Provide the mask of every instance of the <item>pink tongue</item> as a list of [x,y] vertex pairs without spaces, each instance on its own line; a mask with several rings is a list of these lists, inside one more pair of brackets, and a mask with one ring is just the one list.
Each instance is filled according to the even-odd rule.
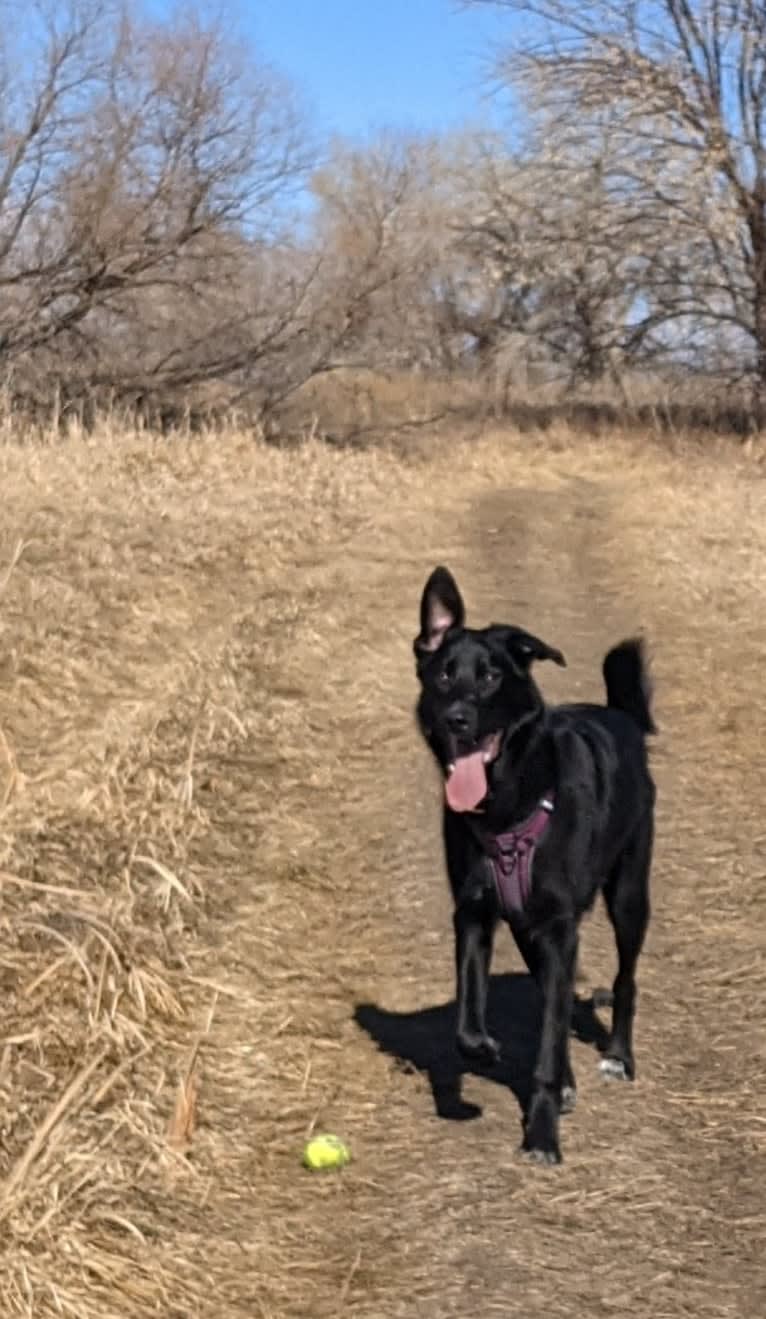
[[487,794],[487,781],[482,749],[470,754],[459,757],[452,772],[446,781],[445,788],[447,801],[451,809],[457,812],[474,810]]

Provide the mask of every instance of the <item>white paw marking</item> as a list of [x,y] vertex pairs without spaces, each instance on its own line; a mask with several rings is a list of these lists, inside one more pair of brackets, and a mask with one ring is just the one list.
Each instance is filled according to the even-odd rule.
[[573,1111],[576,1105],[577,1099],[577,1092],[575,1088],[570,1086],[564,1086],[561,1091],[560,1102],[560,1108],[562,1113],[568,1113]]
[[561,1157],[557,1152],[537,1149],[523,1151],[523,1157],[529,1163],[546,1166],[555,1166],[561,1162]]
[[599,1065],[600,1074],[606,1079],[627,1080],[627,1070],[624,1063],[620,1060],[606,1057],[602,1059]]

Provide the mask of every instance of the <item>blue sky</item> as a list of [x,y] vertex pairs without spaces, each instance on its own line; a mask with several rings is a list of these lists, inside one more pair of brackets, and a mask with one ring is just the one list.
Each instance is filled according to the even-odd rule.
[[380,128],[431,131],[493,120],[499,110],[487,98],[486,63],[490,44],[508,33],[509,18],[490,8],[460,12],[451,0],[249,0],[242,0],[238,8],[238,26],[245,30],[259,52],[299,85],[320,130],[360,138]]

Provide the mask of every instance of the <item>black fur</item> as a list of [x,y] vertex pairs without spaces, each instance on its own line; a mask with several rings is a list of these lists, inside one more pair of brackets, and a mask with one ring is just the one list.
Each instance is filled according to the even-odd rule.
[[445,805],[443,826],[448,874],[454,900],[457,984],[457,1043],[463,1056],[492,1066],[500,1050],[486,1029],[486,1004],[494,929],[501,914],[482,839],[505,832],[531,815],[542,797],[553,793],[555,808],[535,856],[531,896],[524,910],[508,917],[514,938],[543,995],[543,1024],[531,1098],[525,1115],[523,1149],[541,1162],[560,1162],[559,1113],[574,1105],[575,1084],[568,1055],[579,922],[602,889],[616,939],[619,969],[614,983],[612,1028],[601,1065],[604,1075],[634,1079],[632,1032],[636,992],[635,967],[647,927],[655,790],[647,764],[646,735],[654,731],[650,687],[641,641],[627,640],[609,652],[603,666],[608,704],[546,706],[529,670],[535,660],[549,659],[564,666],[563,654],[520,628],[495,625],[481,629],[466,628],[463,601],[453,576],[441,566],[428,579],[421,602],[421,630],[414,644],[421,689],[417,707],[418,723],[443,772],[446,794],[452,765],[476,764],[475,750],[484,747],[487,794],[475,809]]

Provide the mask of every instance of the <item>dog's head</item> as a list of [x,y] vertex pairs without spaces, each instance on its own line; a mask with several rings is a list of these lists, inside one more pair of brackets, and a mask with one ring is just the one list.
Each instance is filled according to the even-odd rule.
[[542,709],[542,698],[530,672],[533,661],[548,659],[564,667],[563,654],[519,627],[495,625],[479,630],[465,627],[465,607],[455,579],[445,567],[437,567],[428,579],[421,599],[420,632],[413,643],[421,689],[417,710],[420,727],[444,774],[447,803],[453,811],[474,811],[488,792],[487,768],[500,754],[507,739]]

